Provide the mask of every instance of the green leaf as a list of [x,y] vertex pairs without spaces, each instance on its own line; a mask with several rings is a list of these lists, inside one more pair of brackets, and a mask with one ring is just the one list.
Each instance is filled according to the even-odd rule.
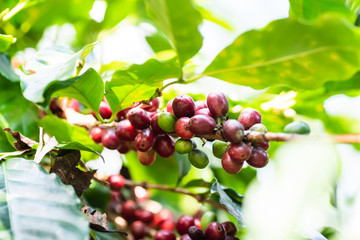
[[351,10],[351,9],[347,7],[346,0],[290,0],[290,16],[297,19],[304,20],[313,20],[325,13],[330,13],[328,12],[340,14],[344,17],[348,19],[352,24],[355,19],[355,14]]
[[75,150],[91,152],[96,154],[104,160],[103,156],[98,152],[91,149],[85,146],[80,143],[76,142],[72,142],[68,143],[61,143],[56,146],[56,148],[62,149],[66,149]]
[[140,65],[135,64],[126,69],[116,71],[113,76],[110,82],[106,82],[105,86],[106,92],[106,97],[114,113],[121,108],[125,108],[131,106],[134,102],[148,99],[155,94],[156,89],[161,88],[164,80],[172,78],[178,78],[180,75],[180,70],[174,59],[166,61],[160,61],[153,59],[151,59]]
[[0,129],[0,153],[7,152],[12,152],[16,150],[10,143],[4,131],[2,130],[4,129]]
[[88,239],[89,227],[86,217],[81,212],[81,204],[72,187],[64,185],[55,174],[49,174],[39,165],[31,161],[20,158],[14,158],[6,161],[1,164],[0,173],[0,207],[1,211],[0,220],[0,233],[1,239],[17,239],[21,240],[46,238],[51,239]]
[[191,168],[191,165],[188,159],[187,154],[183,154],[175,153],[174,156],[178,164],[179,176],[177,184],[179,184],[183,178],[187,175]]
[[7,56],[6,54],[0,54],[0,74],[6,78],[11,81],[16,82],[20,81],[20,77],[15,73],[11,65],[10,61]]
[[[220,184],[216,179],[215,181],[211,188],[211,194],[214,194],[219,196],[219,200],[221,204],[225,205],[226,208],[230,214],[236,218],[240,226],[243,226],[243,217],[241,203],[237,201],[237,199],[232,199],[224,189],[228,189],[230,188],[226,188]],[[236,191],[232,190],[231,192],[233,195],[234,191],[236,194]]]
[[0,53],[5,52],[10,46],[14,41],[14,40],[13,36],[9,35],[0,34]]
[[74,81],[70,79],[75,73],[77,61],[81,58],[83,59],[90,51],[95,44],[89,44],[77,53],[74,53],[67,49],[57,46],[44,49],[38,52],[26,66],[26,70],[31,72],[28,74],[23,74],[21,77],[21,84],[25,98],[35,103],[44,104],[45,100],[44,93],[53,84],[60,81]]
[[76,99],[95,112],[98,112],[100,104],[103,98],[104,94],[104,85],[103,81],[99,75],[94,69],[91,68],[81,75],[77,77],[72,78],[67,81],[59,81],[55,83],[48,88],[44,94],[47,100],[44,102],[48,102],[50,100],[51,96],[56,97],[64,96]]
[[[85,128],[80,127],[71,125],[66,121],[55,116],[50,116],[48,115],[39,121],[39,125],[43,127],[45,132],[46,132],[51,136],[55,136],[58,142],[65,142],[67,143],[72,142],[72,147],[77,144],[73,142],[81,143],[81,145],[94,151],[95,152],[102,152],[102,146],[96,143],[90,138],[89,134]],[[77,149],[81,151],[81,160],[88,160],[96,158],[97,156],[93,154],[89,154],[88,150],[82,151],[86,149]],[[80,148],[80,144],[76,146]]]
[[194,9],[190,0],[172,1],[174,0],[146,0],[147,10],[149,14],[161,28],[169,39],[175,51],[177,52],[181,65],[187,60],[196,54],[200,49],[202,45],[202,37],[198,30],[198,26],[202,23],[201,15]]
[[0,94],[1,98],[0,111],[0,128],[10,128],[14,131],[18,131],[24,135],[32,139],[38,139],[38,130],[37,121],[39,117],[39,110],[34,104],[23,97],[20,86],[18,83],[11,82],[0,76]]
[[313,24],[300,23],[292,19],[275,20],[262,30],[253,30],[243,34],[235,40],[233,44],[224,49],[205,70],[204,75],[212,76],[234,84],[247,85],[256,88],[263,88],[273,85],[286,85],[296,89],[314,89],[320,87],[326,82],[331,80],[342,81],[347,80],[359,69],[360,57],[360,30],[341,18],[325,15]]

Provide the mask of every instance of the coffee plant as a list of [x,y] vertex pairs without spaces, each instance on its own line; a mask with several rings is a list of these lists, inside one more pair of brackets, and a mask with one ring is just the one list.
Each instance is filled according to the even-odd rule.
[[360,202],[359,171],[360,113],[358,109],[360,72],[360,2],[355,0],[223,1],[177,0],[79,0],[75,1],[39,0],[4,0],[0,5],[0,240],[55,239],[86,239],[101,240],[124,239],[187,240],[254,240],[321,239],[340,240],[360,239],[359,212]]

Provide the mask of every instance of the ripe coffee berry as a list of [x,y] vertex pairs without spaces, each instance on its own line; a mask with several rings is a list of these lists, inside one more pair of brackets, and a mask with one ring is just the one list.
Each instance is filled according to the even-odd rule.
[[247,161],[247,163],[251,166],[256,168],[260,168],[264,167],[268,164],[269,158],[269,157],[266,151],[263,149],[259,147],[254,147],[252,150],[251,156]]
[[121,215],[124,219],[129,221],[134,219],[135,217],[136,204],[135,202],[131,200],[128,200],[123,203],[122,202],[121,209]]
[[203,115],[197,115],[192,117],[191,116],[189,128],[191,130],[190,131],[197,135],[205,135],[210,134],[214,131],[216,124],[213,118]]
[[177,118],[186,117],[192,117],[194,114],[196,109],[195,104],[193,100],[190,96],[186,95],[180,95],[175,98],[172,104],[172,109],[174,113],[174,114]]
[[244,126],[245,130],[247,130],[252,126],[257,123],[261,123],[261,115],[257,110],[250,108],[245,108],[241,113],[239,116],[238,121]]
[[102,138],[102,136],[105,131],[105,129],[100,127],[95,127],[91,129],[90,134],[91,138],[97,143],[100,143]]
[[130,150],[129,146],[128,146],[126,141],[120,141],[119,146],[117,149],[118,152],[122,154],[125,154],[130,151]]
[[170,219],[168,219],[164,221],[160,224],[160,228],[164,230],[174,230],[175,228],[175,224],[174,220]]
[[226,235],[230,235],[234,236],[236,234],[237,230],[235,224],[232,222],[225,222],[221,224],[223,228],[225,231]]
[[139,161],[142,165],[148,166],[153,164],[156,159],[156,152],[153,150],[152,150],[145,152],[137,151],[137,157]]
[[194,115],[205,115],[211,117],[212,117],[212,115],[208,108],[204,108],[197,110]]
[[166,108],[166,111],[169,113],[174,114],[173,111],[172,105],[174,100],[175,99],[170,99],[172,100],[168,101]]
[[233,161],[244,161],[250,158],[251,154],[252,151],[250,146],[242,142],[239,144],[230,144],[230,145],[227,151],[230,157]]
[[202,230],[195,226],[190,226],[188,230],[188,234],[192,240],[204,240],[205,238],[204,232]]
[[224,239],[225,240],[240,240],[236,237],[231,235],[226,235]]
[[151,119],[150,124],[153,131],[158,134],[162,134],[166,132],[162,129],[161,128],[158,124],[158,118],[160,114],[155,114]]
[[241,142],[244,136],[244,128],[242,124],[237,121],[233,119],[230,119],[225,122],[223,126],[223,132],[227,140],[233,143],[237,144]]
[[157,136],[154,147],[154,149],[160,156],[164,158],[168,158],[172,156],[175,152],[175,143],[172,137],[168,135],[161,135]]
[[212,92],[214,93],[210,93],[207,97],[207,105],[210,111],[213,115],[217,117],[224,116],[226,115],[229,109],[229,103],[227,98],[225,94],[221,92]]
[[181,240],[192,240],[188,234],[185,234],[181,236],[180,239]]
[[156,98],[154,99],[147,104],[142,105],[142,107],[140,107],[146,111],[150,112],[154,112],[158,109],[160,102],[159,98]]
[[205,168],[209,163],[209,160],[207,154],[202,151],[197,149],[193,149],[188,155],[188,158],[191,164],[195,167],[201,169]]
[[195,134],[190,131],[189,128],[190,118],[188,117],[182,117],[178,119],[175,124],[175,131],[178,136],[184,139],[191,139]]
[[129,141],[133,141],[135,138],[137,134],[137,131],[135,127],[131,124],[129,120],[126,119],[121,121],[116,125],[115,129],[116,131],[116,135],[120,140]]
[[113,191],[120,191],[123,186],[124,186],[125,182],[124,177],[121,175],[113,175],[109,176],[107,180],[110,186],[110,189]]
[[196,109],[195,110],[197,111],[203,108],[207,108],[207,105],[205,101],[196,101],[195,103],[195,107]]
[[104,119],[110,119],[112,115],[112,112],[110,107],[108,103],[104,102],[101,102],[99,108],[99,112],[100,116]]
[[153,146],[155,142],[155,135],[152,130],[148,129],[146,129],[139,133],[138,133],[136,137],[135,138],[135,145],[137,149],[138,150],[142,152],[146,152],[150,150]]
[[143,129],[147,128],[150,124],[150,118],[146,111],[140,108],[133,108],[128,112],[127,117],[128,119],[131,123],[136,129]]
[[192,226],[194,225],[194,218],[192,216],[186,215],[182,215],[178,220],[176,224],[176,228],[177,232],[181,235],[186,234],[188,233],[188,229]]
[[154,240],[176,240],[176,236],[175,235],[172,231],[166,230],[159,230],[155,235]]
[[254,147],[255,146],[259,147],[265,150],[266,152],[268,150],[270,146],[270,142],[258,142],[254,143]]
[[141,239],[145,237],[146,233],[146,225],[141,221],[136,221],[132,223],[131,228],[131,232],[135,239]]
[[225,231],[220,223],[216,222],[211,222],[206,228],[205,232],[205,236],[207,240],[223,240],[225,237]]
[[238,173],[241,169],[243,165],[244,162],[242,161],[233,161],[229,155],[227,151],[223,155],[221,163],[223,168],[226,172],[230,174],[234,174]]
[[154,214],[151,212],[146,210],[140,209],[135,211],[135,215],[136,219],[141,221],[145,223],[150,223],[152,222],[154,218]]
[[112,150],[117,149],[120,143],[120,141],[117,137],[115,133],[115,130],[111,128],[108,128],[104,133],[101,141],[105,148],[112,149]]

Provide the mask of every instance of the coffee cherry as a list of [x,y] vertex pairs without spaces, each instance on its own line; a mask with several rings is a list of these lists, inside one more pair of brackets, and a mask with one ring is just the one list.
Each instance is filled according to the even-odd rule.
[[176,119],[174,115],[170,113],[161,113],[158,118],[158,124],[163,131],[168,132],[174,132],[175,128]]
[[186,117],[192,117],[194,114],[196,109],[195,104],[193,100],[190,96],[186,95],[180,95],[175,98],[172,104],[172,107],[174,114],[177,118]]
[[285,126],[284,131],[286,133],[306,134],[309,134],[310,132],[310,128],[308,124],[304,122],[300,121],[294,121]]
[[137,151],[137,157],[139,161],[142,165],[148,166],[153,164],[156,159],[156,152],[152,150],[151,150],[147,152],[145,152]]
[[230,145],[227,151],[232,161],[244,161],[250,158],[251,154],[252,151],[250,146],[242,142],[239,144],[230,144]]
[[142,129],[140,130],[147,128],[150,124],[150,118],[146,111],[142,110],[144,109],[137,108],[133,108],[128,112],[127,117],[128,119],[131,123],[136,129]]
[[153,100],[148,103],[150,104],[144,104],[140,107],[146,111],[150,112],[154,112],[158,109],[160,102],[159,98],[157,98],[153,99]]
[[117,149],[120,143],[120,141],[116,135],[115,132],[115,130],[111,128],[108,128],[104,133],[101,141],[105,148],[112,149],[112,150]]
[[263,149],[259,147],[254,147],[252,150],[251,156],[250,157],[247,161],[247,163],[251,166],[256,168],[260,168],[264,167],[268,164],[269,158],[269,157],[266,151]]
[[105,131],[105,129],[100,127],[95,127],[91,129],[90,134],[91,138],[97,143],[100,143],[102,138],[102,136]]
[[208,225],[212,222],[216,222],[217,221],[217,217],[215,213],[211,211],[208,211],[204,213],[201,219],[201,229],[205,230]]
[[194,115],[205,115],[211,117],[212,117],[212,113],[210,112],[208,108],[203,108],[198,110],[197,110]]
[[168,219],[164,221],[160,224],[160,228],[164,230],[174,230],[175,228],[175,224],[174,220],[170,219]]
[[127,114],[133,107],[133,106],[120,110],[117,114],[117,117],[118,119],[122,119],[126,118]]
[[236,237],[231,235],[226,235],[224,240],[238,240],[240,239]]
[[202,151],[197,149],[193,149],[188,155],[189,160],[192,165],[197,168],[202,169],[206,167],[208,165],[209,161],[208,156]]
[[141,221],[145,223],[150,223],[152,222],[154,218],[154,214],[152,212],[142,209],[140,209],[135,211],[135,217],[136,219]]
[[188,230],[188,234],[192,240],[205,240],[205,236],[203,231],[197,227],[195,226],[190,226]]
[[214,119],[208,116],[202,115],[197,115],[192,117],[191,116],[189,128],[191,130],[190,131],[197,135],[204,135],[211,134],[214,130],[216,126]]
[[146,129],[137,134],[137,135],[135,138],[135,145],[137,149],[138,150],[142,152],[146,152],[150,150],[153,146],[155,142],[155,135],[152,130],[148,129]]
[[225,222],[221,224],[223,228],[225,231],[226,235],[230,235],[234,236],[236,234],[237,230],[235,224],[232,222]]
[[153,226],[157,226],[163,222],[167,220],[172,220],[172,213],[171,211],[167,209],[165,209],[161,210],[158,214],[155,214],[153,223],[152,224]]
[[251,126],[249,130],[251,131],[262,132],[267,132],[267,129],[265,125],[260,123],[258,123],[254,124],[253,126]]
[[181,235],[189,233],[188,232],[189,227],[194,225],[194,220],[192,216],[186,215],[182,215],[178,220],[176,224],[176,228],[177,232]]
[[197,111],[203,108],[207,108],[207,105],[205,101],[196,101],[195,104],[195,111]]
[[261,115],[257,110],[250,108],[245,108],[241,113],[239,116],[238,121],[244,126],[245,130],[249,129],[252,126],[257,123],[261,123]]
[[155,151],[162,157],[164,158],[168,158],[172,156],[175,152],[175,143],[172,137],[168,135],[161,135],[157,136],[154,147]]
[[135,218],[136,203],[132,200],[128,200],[123,203],[122,202],[121,209],[121,215],[125,220],[129,221]]
[[230,144],[222,141],[217,140],[213,142],[212,149],[213,155],[218,158],[221,159],[226,151],[229,145]]
[[131,124],[129,120],[126,119],[121,121],[116,125],[115,130],[116,128],[116,135],[120,140],[127,141],[133,141],[135,138],[137,134],[137,131],[135,127]]
[[180,239],[181,240],[192,240],[188,234],[185,234],[181,236]]
[[99,112],[100,116],[104,119],[110,119],[112,115],[112,111],[108,103],[104,102],[101,102],[99,108]]
[[217,222],[211,222],[206,228],[205,232],[205,236],[207,240],[223,240],[225,237],[225,232],[221,224]]
[[107,180],[110,186],[110,189],[113,191],[120,191],[123,186],[124,186],[125,182],[124,177],[121,175],[113,175],[109,176]]
[[175,124],[175,131],[178,136],[184,139],[191,139],[195,134],[190,131],[189,128],[190,118],[188,117],[182,117],[178,119]]
[[166,110],[167,112],[173,114],[174,114],[172,106],[174,99],[172,99],[167,103]]
[[129,146],[128,146],[126,141],[120,141],[119,143],[119,147],[117,149],[118,152],[122,154],[125,154],[129,152],[130,150]]
[[201,229],[201,220],[199,218],[195,218],[195,215],[194,217],[194,225],[200,229]]
[[258,142],[254,143],[254,147],[255,146],[259,147],[265,150],[266,152],[268,150],[270,146],[270,142]]
[[136,221],[132,223],[131,228],[131,232],[135,239],[141,239],[145,237],[146,233],[146,225],[141,221]]
[[172,231],[166,230],[159,230],[155,235],[154,240],[176,240],[176,236],[175,235]]
[[217,117],[224,116],[226,115],[229,109],[229,103],[227,98],[225,94],[221,92],[211,92],[207,97],[207,105],[210,111],[213,115]]
[[223,132],[227,140],[233,143],[237,144],[241,142],[244,136],[244,128],[242,124],[237,121],[233,119],[230,119],[225,122],[223,126]]
[[158,124],[158,118],[160,114],[155,114],[151,119],[150,123],[151,127],[154,132],[154,133],[161,134],[165,133],[166,132],[162,129],[161,128]]
[[223,155],[221,163],[223,168],[226,172],[230,174],[234,174],[238,173],[241,169],[243,165],[244,162],[242,161],[233,161],[229,155],[227,151]]
[[181,153],[179,154],[183,154],[191,152],[193,148],[193,142],[190,140],[178,139],[175,144],[175,148],[176,152]]

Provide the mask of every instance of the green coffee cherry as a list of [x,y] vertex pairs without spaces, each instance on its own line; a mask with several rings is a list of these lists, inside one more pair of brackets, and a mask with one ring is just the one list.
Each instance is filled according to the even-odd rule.
[[205,230],[208,225],[212,222],[216,222],[217,221],[217,217],[215,213],[210,211],[208,211],[204,213],[201,219],[201,229],[204,230]]
[[308,124],[304,122],[300,121],[295,121],[291,123],[285,126],[284,131],[286,133],[306,134],[309,134],[310,132],[310,128]]
[[174,132],[175,128],[175,124],[177,119],[176,119],[174,115],[170,113],[164,112],[165,113],[161,113],[158,118],[158,124],[160,128],[166,132]]
[[230,144],[222,141],[216,140],[215,142],[214,140],[212,147],[213,155],[218,158],[221,159],[226,151],[229,145]]
[[202,169],[206,167],[208,165],[209,161],[208,156],[202,151],[197,149],[193,149],[188,155],[189,160],[192,165],[197,168]]
[[178,140],[177,140],[175,144],[175,148],[176,152],[181,153],[179,154],[183,154],[191,152],[193,148],[193,141],[190,140],[180,139]]
[[265,125],[260,123],[256,123],[258,124],[254,124],[249,130],[251,131],[260,132],[267,132],[267,129]]

